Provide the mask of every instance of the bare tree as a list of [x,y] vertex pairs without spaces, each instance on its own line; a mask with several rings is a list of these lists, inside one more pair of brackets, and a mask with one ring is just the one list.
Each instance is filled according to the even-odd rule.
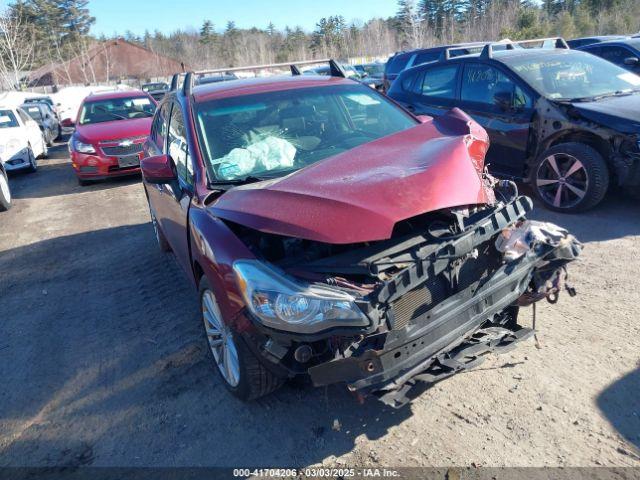
[[0,75],[3,85],[9,89],[20,89],[20,80],[25,71],[30,69],[33,61],[33,57],[35,41],[33,29],[24,23],[21,18],[16,15],[12,14],[9,10],[5,10],[0,16]]

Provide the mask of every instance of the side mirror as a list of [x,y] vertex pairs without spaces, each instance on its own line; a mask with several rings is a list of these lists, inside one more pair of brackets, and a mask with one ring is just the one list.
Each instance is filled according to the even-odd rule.
[[417,115],[416,118],[423,124],[432,121],[433,117],[426,115]]
[[624,59],[624,64],[628,66],[637,66],[640,60],[636,57],[629,57]]
[[144,179],[149,183],[156,184],[163,184],[170,183],[178,178],[174,166],[173,161],[169,155],[160,155],[144,158],[141,160],[140,165]]
[[75,126],[75,122],[70,118],[66,118],[61,121],[61,126],[67,128],[74,128]]
[[513,100],[514,100],[512,92],[501,91],[503,92],[497,92],[494,96],[494,101],[497,106],[503,110],[508,110],[512,108],[513,104]]

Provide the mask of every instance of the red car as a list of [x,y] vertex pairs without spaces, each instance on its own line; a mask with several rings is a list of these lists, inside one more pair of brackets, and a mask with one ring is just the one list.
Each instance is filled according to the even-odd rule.
[[[75,123],[75,130],[69,141],[69,148],[73,168],[81,185],[86,185],[89,181],[118,176],[135,174],[140,172],[139,164],[142,157],[143,144],[149,134],[153,115],[156,108],[156,101],[144,91],[118,91],[90,95],[83,100]],[[63,123],[63,126],[74,126],[71,122]]]
[[506,349],[534,332],[516,322],[519,308],[545,298],[555,301],[564,284],[565,265],[579,255],[580,243],[559,227],[524,220],[533,203],[519,194],[511,181],[498,182],[484,172],[483,160],[488,146],[487,132],[458,109],[437,119],[414,117],[374,90],[340,76],[340,69],[332,65],[332,77],[300,75],[295,67],[292,76],[232,81],[193,87],[192,74],[187,74],[182,88],[169,92],[157,110],[141,167],[153,225],[161,250],[172,250],[191,282],[200,292],[202,320],[212,360],[227,389],[244,400],[267,394],[291,377],[308,374],[315,385],[342,383],[360,395],[373,394],[395,407],[405,403],[411,386],[420,381],[431,383],[477,363],[489,351]]

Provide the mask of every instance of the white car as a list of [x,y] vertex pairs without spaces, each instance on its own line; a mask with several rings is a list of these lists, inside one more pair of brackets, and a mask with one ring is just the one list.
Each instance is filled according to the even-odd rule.
[[0,156],[7,172],[19,170],[24,170],[35,172],[37,168],[36,158],[45,158],[48,152],[46,142],[40,127],[28,114],[18,107],[0,107]]

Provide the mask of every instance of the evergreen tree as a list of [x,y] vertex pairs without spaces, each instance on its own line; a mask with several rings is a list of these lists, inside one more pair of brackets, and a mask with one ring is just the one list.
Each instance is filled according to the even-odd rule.
[[209,20],[205,20],[202,25],[200,32],[200,43],[207,45],[213,44],[215,39],[214,24]]

